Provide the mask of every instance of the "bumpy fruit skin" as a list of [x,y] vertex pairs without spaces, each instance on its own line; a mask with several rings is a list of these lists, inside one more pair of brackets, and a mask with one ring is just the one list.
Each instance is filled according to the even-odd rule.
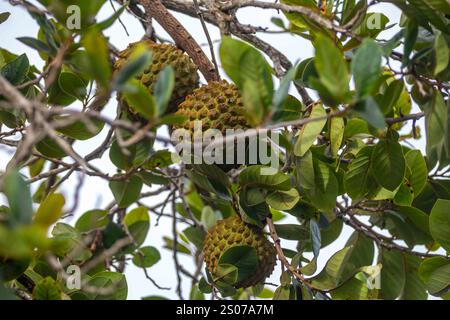
[[191,94],[199,85],[199,80],[198,69],[191,59],[179,49],[172,45],[168,44],[157,44],[147,39],[142,41],[133,43],[128,46],[128,48],[119,53],[119,56],[114,66],[115,71],[120,70],[127,62],[135,46],[145,44],[152,52],[152,62],[146,70],[136,78],[149,89],[152,94],[157,81],[159,73],[167,66],[173,66],[175,77],[175,84],[172,96],[168,107],[167,112],[174,112],[187,95]]
[[241,96],[236,86],[223,80],[218,82],[211,82],[197,89],[190,95],[186,97],[185,101],[180,104],[176,114],[185,116],[187,119],[182,125],[174,127],[176,129],[183,128],[188,130],[193,134],[195,121],[202,121],[202,127],[203,131],[210,129],[218,129],[224,134],[227,129],[248,129],[250,126],[243,114],[244,108]]
[[[180,104],[176,114],[185,116],[186,120],[180,125],[175,125],[172,129],[184,129],[190,132],[192,138],[196,136],[201,132],[195,130],[195,122],[200,120],[203,134],[210,129],[215,129],[220,131],[224,137],[228,129],[241,130],[245,130],[251,127],[244,115],[244,108],[242,98],[236,86],[224,81],[212,82],[197,89],[190,95],[186,97],[185,101]],[[227,163],[217,164],[224,172],[240,167],[240,165],[237,160],[237,155],[235,150],[234,159],[232,163]],[[226,144],[224,142],[223,161],[225,162],[227,158],[226,152],[230,152],[225,149]]]
[[220,221],[210,230],[206,236],[203,250],[205,262],[212,276],[215,277],[219,260],[222,254],[231,247],[248,245],[256,249],[258,261],[258,264],[252,276],[233,285],[237,288],[244,288],[253,286],[265,280],[272,272],[276,263],[276,253],[274,247],[268,239],[266,238],[261,229],[253,225],[245,223],[239,216],[233,216]]

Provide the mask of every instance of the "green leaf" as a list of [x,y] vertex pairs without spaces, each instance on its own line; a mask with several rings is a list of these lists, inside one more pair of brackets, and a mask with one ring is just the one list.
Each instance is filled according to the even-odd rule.
[[426,154],[427,154],[430,167],[435,167],[436,162],[440,160],[444,143],[445,143],[446,131],[446,122],[448,114],[448,108],[440,92],[434,91],[433,98],[428,103],[424,105],[425,117],[426,141]]
[[339,191],[339,184],[333,169],[331,168],[325,163],[318,160],[314,162],[314,175],[315,181],[313,189],[307,189],[305,190],[313,205],[317,207],[317,208],[326,212],[331,212],[335,206],[336,201]]
[[396,140],[392,133],[388,134],[387,138],[379,141],[373,150],[372,159],[372,172],[378,184],[387,189],[393,191],[402,183],[405,175],[405,160],[401,145]]
[[314,63],[320,78],[321,84],[327,89],[334,99],[338,102],[344,101],[345,97],[349,90],[349,76],[346,62],[341,51],[338,49],[330,38],[323,35],[318,35],[314,41],[315,55]]
[[436,62],[434,70],[434,75],[436,75],[443,71],[447,68],[449,61],[449,57],[450,55],[448,46],[444,36],[442,33],[438,33],[436,36],[435,40],[434,47],[436,58]]
[[170,66],[166,66],[158,75],[158,79],[154,91],[154,95],[156,100],[157,110],[157,115],[159,116],[164,114],[166,110],[174,89],[175,83],[175,76],[173,68]]
[[322,119],[316,121],[312,121],[303,125],[297,139],[296,143],[294,147],[294,154],[301,157],[306,153],[316,140],[318,135],[320,134],[327,120],[326,117],[326,112],[324,108],[321,104],[315,104],[312,108],[309,118],[311,119],[320,118]]
[[260,186],[272,190],[288,191],[292,188],[290,179],[289,175],[279,172],[272,174],[264,174],[265,170],[269,170],[273,168],[271,168],[258,165],[254,165],[246,168],[240,173],[239,178],[239,183],[241,187]]
[[39,152],[48,157],[55,158],[62,158],[66,156],[66,154],[59,146],[54,140],[48,137],[45,137],[45,138],[38,142],[36,146],[36,148]]
[[201,216],[201,220],[203,225],[205,226],[206,230],[208,230],[213,227],[216,223],[218,219],[218,218],[214,210],[209,206],[205,206],[202,211]]
[[252,275],[258,264],[258,261],[256,249],[250,246],[235,246],[226,250],[221,256],[219,260],[219,265],[232,265],[236,267],[238,273],[236,282],[246,279]]
[[359,102],[355,105],[353,109],[359,116],[365,120],[371,125],[376,128],[380,129],[385,128],[386,125],[384,116],[380,109],[380,108],[376,101],[370,96],[365,99]]
[[0,24],[4,23],[9,17],[12,14],[9,12],[3,12],[1,13],[0,14]]
[[312,283],[316,288],[324,290],[330,290],[335,288],[340,284],[342,274],[346,265],[347,260],[350,256],[353,247],[346,247],[341,250],[335,253],[327,262],[325,267],[318,275],[313,278]]
[[88,61],[89,69],[91,74],[99,83],[103,88],[108,88],[110,84],[110,80],[112,72],[109,57],[109,52],[108,43],[105,37],[100,33],[93,30],[84,35],[81,42],[86,50]]
[[313,255],[314,253],[314,258],[317,258],[319,256],[319,252],[321,247],[321,234],[319,226],[316,220],[311,218],[310,223],[310,230],[312,247]]
[[334,117],[330,119],[330,145],[331,153],[333,157],[337,157],[339,149],[342,143],[344,135],[344,131],[345,127],[344,119],[341,117]]
[[133,260],[132,260],[135,265],[142,268],[149,268],[151,267],[158,262],[161,258],[159,251],[154,247],[150,246],[146,246],[139,249],[138,250],[133,256]]
[[379,80],[381,76],[381,66],[382,52],[380,48],[374,40],[366,38],[357,50],[351,65],[356,89],[358,97],[362,98],[372,94],[376,90],[380,83]]
[[204,241],[206,234],[206,233],[202,228],[194,226],[189,226],[191,227],[186,228],[183,232],[187,239],[195,245],[197,249],[202,250],[203,250]]
[[48,195],[41,203],[35,215],[34,219],[34,223],[45,228],[46,229],[56,222],[61,216],[63,212],[63,209],[65,202],[64,196],[60,194],[54,193]]
[[393,300],[399,297],[402,293],[404,289],[406,280],[405,267],[405,263],[401,252],[395,251],[382,250],[381,255],[382,270],[381,271],[381,292],[383,299],[389,300]]
[[438,199],[434,205],[431,211],[429,220],[430,232],[433,238],[448,252],[450,252],[450,200]]
[[55,280],[50,277],[46,277],[36,284],[36,286],[34,287],[32,295],[34,300],[61,300],[61,297],[62,291],[59,285]]
[[10,211],[8,222],[14,227],[30,224],[32,219],[33,214],[32,201],[30,192],[29,188],[27,184],[19,172],[14,170],[6,174],[3,179],[3,185],[4,193],[8,200]]
[[61,72],[58,79],[59,85],[62,91],[67,94],[79,100],[83,100],[86,96],[86,85],[84,81],[79,77],[75,74],[70,72]]
[[129,232],[133,238],[136,246],[140,246],[145,240],[147,236],[148,232],[150,228],[150,218],[148,212],[146,208],[141,206],[130,211],[124,218],[124,222],[127,227]]
[[428,169],[424,158],[419,150],[411,150],[406,153],[405,157],[406,165],[410,169],[406,171],[406,178],[414,192],[414,196],[419,195],[422,191],[426,184],[428,176]]
[[300,197],[297,190],[293,188],[288,191],[274,191],[268,194],[266,200],[267,204],[273,208],[273,209],[280,210],[289,210],[293,208],[298,201],[299,201]]
[[292,81],[295,79],[297,71],[295,68],[291,68],[285,75],[281,81],[279,88],[275,93],[273,98],[272,107],[272,112],[275,113],[281,111],[282,108],[288,96],[290,86]]
[[260,52],[251,46],[241,41],[233,39],[229,37],[223,37],[219,52],[222,64],[222,66],[227,74],[234,82],[243,94],[245,94],[245,84],[248,82],[252,83],[258,90],[257,94],[264,108],[263,113],[264,115],[266,113],[267,109],[272,102],[273,90],[272,69]]
[[374,178],[371,173],[371,167],[372,155],[374,147],[370,146],[366,146],[359,151],[355,159],[352,160],[345,175],[344,183],[346,191],[353,201],[357,201],[365,197],[370,194],[377,189],[377,184]]
[[435,295],[439,295],[440,292],[445,292],[450,286],[450,261],[443,257],[433,257],[429,258],[426,258],[421,264],[419,268],[419,274],[420,278],[425,284],[427,289],[431,294]]
[[89,280],[87,284],[94,287],[105,289],[105,291],[111,291],[107,294],[95,293],[88,293],[90,299],[97,300],[124,300],[127,298],[128,290],[126,279],[124,274],[119,273],[117,272],[103,271],[96,274]]
[[427,295],[425,284],[421,280],[418,275],[418,270],[422,260],[418,257],[410,255],[404,255],[405,259],[405,266],[406,270],[405,275],[406,276],[405,281],[405,286],[401,298],[405,300],[427,300],[428,294]]
[[[86,121],[79,120],[72,123],[66,126],[55,129],[60,133],[64,135],[73,139],[80,140],[86,140],[90,139],[94,137],[100,133],[104,127],[105,123],[102,121],[93,119],[90,123],[86,123]],[[69,120],[73,116],[63,116],[56,118],[59,121]]]
[[2,67],[0,71],[0,75],[10,82],[12,85],[16,85],[20,84],[25,80],[30,68],[29,61],[26,54],[22,54],[13,60]]
[[374,258],[375,250],[374,242],[370,239],[362,234],[356,231],[354,231],[350,237],[344,247],[354,246],[353,247],[351,254],[344,269],[342,278],[345,280],[353,276],[357,270],[359,270],[363,267],[367,266],[371,266]]
[[78,231],[83,232],[88,232],[95,229],[100,229],[105,228],[109,221],[108,214],[108,210],[96,210],[90,210],[84,213],[76,222],[75,227]]
[[129,58],[121,69],[117,73],[114,78],[112,86],[116,89],[120,90],[125,89],[127,84],[129,80],[133,79],[140,74],[147,68],[148,68],[152,61],[152,54],[150,50],[146,46],[142,45],[137,45],[134,49]]
[[40,53],[44,53],[47,55],[51,55],[52,51],[48,45],[44,42],[34,38],[30,37],[20,37],[16,39],[18,40],[24,44],[36,50]]
[[309,239],[309,231],[308,231],[306,226],[303,226],[295,224],[275,224],[275,229],[279,237],[284,239],[291,240],[303,241]]
[[128,85],[129,89],[123,93],[123,96],[128,105],[136,112],[142,116],[147,119],[151,119],[154,117],[157,108],[155,98],[151,95],[146,86],[134,78]]
[[122,180],[112,180],[109,182],[109,186],[119,207],[122,208],[126,208],[134,202],[139,198],[140,193],[143,183],[140,177],[135,175],[129,178]]

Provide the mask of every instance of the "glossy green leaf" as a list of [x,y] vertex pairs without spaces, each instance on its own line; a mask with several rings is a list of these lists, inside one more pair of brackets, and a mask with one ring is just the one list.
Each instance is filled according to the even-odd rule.
[[395,190],[403,181],[405,174],[405,160],[401,146],[391,134],[386,139],[380,140],[374,148],[372,156],[372,172],[378,184],[391,191]]
[[382,51],[375,41],[371,39],[365,39],[357,50],[351,64],[357,94],[360,98],[371,94],[376,90],[379,85],[379,80],[381,76],[381,67]]
[[30,224],[32,219],[33,213],[32,203],[30,191],[28,186],[24,179],[18,171],[11,171],[3,177],[3,183],[4,193],[8,200],[10,211],[10,215],[8,221],[13,227],[17,227],[21,225],[25,225]]
[[54,193],[48,195],[41,203],[35,215],[34,219],[34,223],[47,229],[49,227],[57,221],[61,216],[63,212],[63,209],[65,202],[64,196],[60,194]]
[[76,229],[81,232],[88,232],[95,229],[99,229],[103,228],[108,224],[109,220],[108,215],[108,211],[104,210],[89,210],[82,215],[77,221],[75,225]]
[[122,180],[113,180],[109,182],[109,186],[119,207],[122,208],[126,208],[138,199],[141,189],[143,184],[141,178],[135,175],[130,178]]
[[124,222],[127,227],[130,234],[133,238],[134,242],[136,246],[140,246],[145,240],[147,236],[148,232],[150,228],[150,219],[148,211],[145,207],[141,206],[130,211],[124,218]]
[[448,252],[450,252],[450,200],[438,199],[432,208],[429,220],[430,230],[431,234],[436,241]]
[[320,78],[320,82],[330,93],[337,101],[343,101],[349,89],[349,76],[346,62],[341,51],[337,48],[331,39],[322,35],[318,35],[314,41],[315,55],[314,63]]
[[315,104],[312,108],[309,118],[314,119],[319,119],[307,123],[303,125],[298,135],[298,137],[294,147],[294,154],[301,157],[306,153],[316,140],[318,135],[320,134],[327,120],[326,117],[326,112],[324,108],[321,104]]
[[161,258],[159,251],[154,247],[150,246],[146,246],[139,249],[138,250],[133,256],[133,260],[132,260],[135,265],[142,268],[149,268],[156,264]]

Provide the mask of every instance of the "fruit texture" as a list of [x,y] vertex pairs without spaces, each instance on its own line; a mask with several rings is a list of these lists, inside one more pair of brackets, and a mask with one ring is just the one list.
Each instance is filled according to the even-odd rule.
[[250,246],[256,249],[258,264],[251,276],[234,284],[235,288],[244,288],[253,286],[265,280],[273,271],[276,261],[276,253],[273,245],[265,236],[262,229],[250,224],[245,223],[239,216],[233,216],[226,219],[218,221],[216,225],[209,231],[205,239],[203,251],[206,264],[213,278],[218,276],[217,271],[219,260],[222,254],[230,248],[237,246]]
[[195,121],[201,121],[203,131],[210,129],[219,129],[224,135],[226,129],[248,129],[250,126],[243,114],[244,108],[241,96],[236,86],[225,81],[220,81],[216,82],[212,82],[197,89],[190,95],[186,97],[185,101],[180,104],[176,114],[186,116],[186,122],[174,129],[183,128],[189,130],[193,134]]
[[181,50],[170,44],[158,44],[148,40],[145,40],[128,45],[128,48],[119,53],[119,57],[114,66],[115,71],[120,70],[127,62],[136,46],[144,44],[152,51],[152,62],[144,71],[136,77],[141,83],[149,89],[152,94],[158,78],[158,74],[167,66],[173,66],[175,77],[175,84],[172,96],[169,102],[167,111],[170,112],[176,111],[178,106],[199,84],[198,68],[192,61],[188,55],[184,54]]

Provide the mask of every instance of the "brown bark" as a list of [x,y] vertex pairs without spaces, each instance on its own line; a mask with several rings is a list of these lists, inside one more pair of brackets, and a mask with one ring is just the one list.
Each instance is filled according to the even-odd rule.
[[210,61],[201,48],[189,33],[166,8],[161,2],[160,0],[138,0],[143,6],[146,12],[156,20],[170,35],[178,46],[188,54],[199,68],[207,81],[219,81],[219,76],[216,71],[214,66]]

